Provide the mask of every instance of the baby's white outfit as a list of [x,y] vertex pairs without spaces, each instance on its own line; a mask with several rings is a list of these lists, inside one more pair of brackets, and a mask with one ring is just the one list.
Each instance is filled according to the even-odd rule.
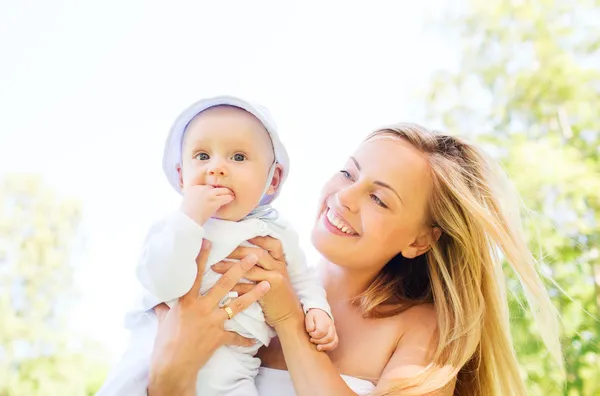
[[[197,267],[196,260],[203,238],[210,240],[212,245],[201,287],[201,295],[213,287],[221,275],[211,270],[210,266],[226,258],[236,248],[256,236],[271,236],[281,241],[291,282],[305,311],[316,308],[331,314],[324,290],[307,265],[296,234],[290,227],[281,221],[256,218],[252,218],[236,222],[214,219],[208,220],[202,227],[178,210],[150,230],[137,271],[140,281],[149,292],[144,297],[144,311],[151,309],[159,303],[173,300],[189,291],[196,277]],[[267,345],[275,333],[266,323],[260,304],[254,303],[248,308],[224,323],[226,330],[234,331],[245,337],[257,339],[257,343],[250,347],[221,347],[201,370],[198,376],[197,394],[202,396],[213,395],[257,395],[254,380],[261,362],[254,356],[262,345]]]
[[[180,211],[176,211],[151,227],[145,242],[137,269],[137,275],[145,290],[139,301],[139,306],[127,315],[126,324],[132,333],[132,341],[124,359],[132,363],[122,362],[118,365],[123,368],[138,364],[145,365],[127,373],[114,373],[105,384],[99,395],[144,395],[147,387],[147,369],[150,363],[151,347],[156,331],[156,317],[148,311],[161,302],[172,304],[174,300],[189,291],[196,277],[197,269],[196,258],[199,252],[203,238],[211,241],[212,245],[201,286],[201,295],[213,286],[221,276],[211,270],[210,266],[226,258],[234,249],[257,236],[271,236],[280,240],[284,251],[289,277],[305,312],[312,308],[320,309],[332,316],[325,292],[314,273],[307,265],[295,231],[283,221],[267,218],[251,218],[236,222],[210,218],[202,227]],[[210,395],[247,396],[258,395],[254,382],[261,361],[254,356],[262,345],[268,345],[275,332],[266,323],[260,305],[256,302],[247,309],[225,322],[225,329],[259,341],[251,347],[220,347],[200,371],[197,378],[197,395],[205,396]],[[122,375],[131,375],[130,380],[118,377]],[[134,352],[134,343],[138,351]]]
[[[147,394],[148,373],[158,322],[152,308],[164,301],[171,305],[191,289],[197,274],[196,260],[203,239],[211,240],[212,245],[201,286],[201,293],[207,292],[221,276],[210,269],[211,265],[225,259],[237,247],[258,236],[271,236],[281,241],[285,256],[289,277],[305,311],[315,308],[323,310],[332,317],[324,289],[307,265],[296,234],[289,225],[278,219],[270,204],[276,198],[289,172],[289,157],[278,135],[276,126],[267,109],[259,105],[232,96],[222,96],[198,101],[182,112],[173,125],[166,142],[163,158],[163,169],[171,186],[181,194],[177,167],[181,162],[181,148],[187,125],[200,113],[214,106],[233,106],[244,110],[256,117],[264,126],[272,141],[275,160],[270,169],[265,194],[276,169],[281,169],[280,185],[272,195],[264,195],[257,208],[244,219],[237,222],[211,219],[201,226],[178,210],[152,226],[146,239],[137,269],[137,276],[144,289],[137,307],[127,315],[126,325],[131,332],[131,340],[125,353],[97,395],[102,396],[142,396]],[[223,347],[217,350],[205,366],[198,373],[196,390],[199,396],[221,395],[234,396],[251,396],[258,395],[254,382],[261,361],[254,356],[262,345],[268,345],[275,332],[266,323],[260,304],[254,303],[247,309],[225,322],[225,328],[258,341],[253,347]]]

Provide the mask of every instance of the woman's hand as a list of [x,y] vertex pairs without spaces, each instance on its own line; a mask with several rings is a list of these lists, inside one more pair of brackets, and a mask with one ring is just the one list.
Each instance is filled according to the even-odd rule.
[[[241,246],[235,249],[228,258],[233,259],[242,259],[250,255],[256,256],[258,260],[257,265],[249,269],[245,275],[246,279],[257,283],[267,281],[270,286],[270,291],[259,300],[264,312],[267,323],[276,329],[281,324],[295,318],[304,324],[304,316],[300,304],[289,279],[284,253],[280,241],[269,236],[252,238],[249,242],[257,247],[247,247]],[[215,272],[223,274],[232,268],[237,264],[229,261],[223,261],[211,266]],[[242,295],[252,289],[252,285],[240,284],[232,289]]]
[[[258,262],[255,255],[240,257],[240,262],[234,263],[205,295],[201,296],[199,292],[210,247],[209,241],[204,241],[196,261],[198,266],[197,277],[190,291],[178,299],[177,303],[170,309],[163,304],[155,308],[159,321],[150,370],[148,392],[149,396],[168,395],[195,395],[195,379],[199,370],[219,347],[226,344],[248,346],[253,342],[237,334],[224,330],[224,322],[230,317],[224,308],[219,308],[219,302],[228,294],[241,278],[247,277],[248,272]],[[230,307],[233,316],[246,308],[265,294],[269,289],[268,282],[261,282],[246,293],[232,301]]]

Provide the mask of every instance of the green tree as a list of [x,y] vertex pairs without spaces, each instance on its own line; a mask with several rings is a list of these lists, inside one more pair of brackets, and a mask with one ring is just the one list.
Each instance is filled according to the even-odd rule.
[[512,331],[528,388],[533,395],[600,395],[600,359],[598,342],[600,335],[600,239],[600,41],[600,2],[596,0],[469,1],[464,10],[452,18],[451,28],[456,33],[462,49],[458,72],[439,72],[426,99],[430,118],[444,125],[446,129],[470,136],[495,148],[493,154],[500,157],[530,210],[526,225],[532,248],[541,259],[540,269],[547,277],[547,285],[562,316],[567,383],[562,383],[559,369],[548,360],[531,318],[521,307],[522,294],[513,278],[509,283],[513,294],[511,303]]
[[67,314],[74,296],[72,285],[73,266],[70,261],[81,219],[81,212],[79,203],[60,199],[36,177],[10,177],[0,183],[0,291],[0,396],[58,395],[93,395],[101,383],[104,373],[102,365],[90,358],[95,352],[93,345],[89,345],[68,330]]

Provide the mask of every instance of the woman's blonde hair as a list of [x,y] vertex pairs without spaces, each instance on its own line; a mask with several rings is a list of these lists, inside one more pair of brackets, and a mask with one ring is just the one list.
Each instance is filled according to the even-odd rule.
[[391,316],[416,304],[433,301],[437,313],[438,337],[432,363],[424,373],[414,378],[398,380],[397,385],[382,394],[416,395],[434,391],[445,385],[451,377],[458,376],[455,395],[484,396],[526,395],[510,333],[507,295],[502,265],[504,261],[514,270],[522,285],[544,341],[552,355],[562,367],[562,353],[558,336],[559,330],[557,313],[535,268],[536,262],[529,250],[522,229],[516,193],[510,185],[503,171],[480,150],[462,139],[438,133],[414,124],[402,123],[373,132],[366,140],[381,136],[397,137],[406,140],[427,156],[434,186],[429,209],[432,227],[439,227],[443,234],[422,257],[410,261],[399,256],[384,268],[373,283],[357,300],[366,316]]

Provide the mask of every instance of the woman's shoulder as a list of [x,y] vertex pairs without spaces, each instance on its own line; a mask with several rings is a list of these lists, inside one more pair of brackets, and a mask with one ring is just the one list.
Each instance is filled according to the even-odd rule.
[[387,386],[392,386],[398,378],[405,378],[412,377],[419,374],[430,362],[434,352],[435,344],[431,342],[436,338],[437,321],[435,307],[431,304],[421,304],[423,305],[414,306],[398,314],[394,318],[397,324],[397,328],[396,342],[394,346],[394,350],[387,362],[385,367],[380,377],[380,385],[385,388]]
[[418,332],[422,335],[432,335],[436,330],[438,326],[438,322],[436,310],[434,305],[430,303],[426,303],[413,306],[402,312],[394,316],[394,320],[397,324],[398,335],[401,337],[412,333]]

